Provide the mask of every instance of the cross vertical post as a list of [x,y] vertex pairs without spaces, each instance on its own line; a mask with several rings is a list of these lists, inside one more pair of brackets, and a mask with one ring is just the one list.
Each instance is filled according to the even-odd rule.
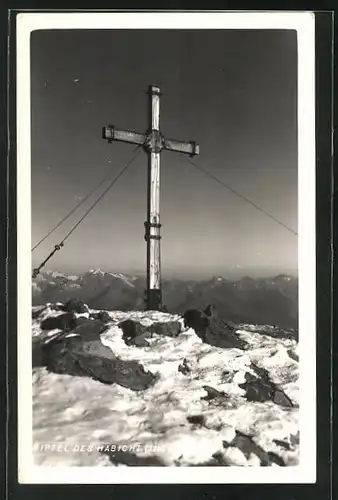
[[117,129],[113,126],[103,127],[102,133],[102,137],[110,142],[114,141],[113,140],[142,145],[148,154],[147,208],[147,219],[145,223],[145,239],[147,243],[147,274],[146,303],[146,309],[151,310],[161,310],[162,306],[161,275],[161,249],[160,244],[161,236],[160,231],[161,227],[160,220],[160,155],[162,149],[170,151],[174,151],[194,156],[199,154],[199,147],[194,141],[186,142],[166,138],[161,134],[159,125],[160,111],[160,98],[161,94],[159,86],[150,85],[148,89],[149,101],[148,131],[145,133]]
[[162,306],[161,285],[161,261],[160,242],[161,238],[160,231],[161,226],[160,221],[160,153],[162,147],[159,126],[160,104],[160,89],[155,86],[149,86],[149,125],[147,141],[148,153],[148,187],[147,220],[145,223],[145,237],[147,244],[147,275],[146,306],[148,310],[160,310]]

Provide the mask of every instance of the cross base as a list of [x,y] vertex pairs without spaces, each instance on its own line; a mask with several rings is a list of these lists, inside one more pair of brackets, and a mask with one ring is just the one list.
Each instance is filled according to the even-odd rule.
[[146,291],[146,295],[145,299],[146,303],[146,308],[147,310],[151,310],[160,311],[162,308],[162,297],[161,290],[159,289],[149,289],[147,290]]

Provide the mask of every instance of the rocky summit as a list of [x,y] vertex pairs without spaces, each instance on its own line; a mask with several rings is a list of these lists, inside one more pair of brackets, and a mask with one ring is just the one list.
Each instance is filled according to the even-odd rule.
[[[299,389],[298,344],[295,332],[267,325],[231,325],[208,311],[202,314],[204,327],[195,324],[190,313],[186,316],[152,311],[112,311],[94,310],[79,301],[64,303],[51,303],[33,308],[32,317],[33,373],[33,420],[34,458],[36,465],[85,466],[157,465],[166,466],[290,466],[299,464]],[[57,443],[61,450],[46,449],[46,443]],[[79,453],[80,445],[88,451]]]

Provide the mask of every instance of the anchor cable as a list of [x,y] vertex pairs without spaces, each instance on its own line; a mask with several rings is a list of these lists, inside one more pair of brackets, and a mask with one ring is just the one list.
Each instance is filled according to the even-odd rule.
[[275,222],[283,227],[294,235],[298,236],[298,232],[291,228],[287,225],[276,218],[268,212],[237,191],[223,181],[222,181],[205,169],[190,159],[187,159],[189,163],[201,171],[206,175],[225,188],[252,206],[256,209],[264,214]]
[[87,210],[84,214],[72,228],[68,232],[65,237],[61,240],[59,244],[55,245],[54,249],[40,265],[40,266],[34,269],[32,276],[32,278],[36,278],[40,271],[53,256],[53,255],[63,247],[65,242],[84,220],[89,214],[103,198],[110,190],[118,180],[122,176],[139,154],[141,145],[138,145],[136,149],[135,148],[135,153],[119,173],[110,183],[107,187],[95,201]]
[[[104,176],[102,180],[83,198],[80,201],[77,205],[73,207],[73,209],[58,222],[48,233],[35,244],[31,250],[32,252],[37,248],[52,234],[79,208],[111,177],[111,168],[108,169],[108,174]],[[138,145],[134,152],[139,147]]]

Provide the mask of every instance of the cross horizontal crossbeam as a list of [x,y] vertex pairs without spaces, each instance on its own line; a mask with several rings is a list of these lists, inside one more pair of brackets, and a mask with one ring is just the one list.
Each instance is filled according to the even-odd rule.
[[123,130],[117,129],[111,125],[106,126],[108,127],[103,127],[103,139],[107,139],[109,143],[113,141],[113,140],[121,142],[131,143],[141,145],[145,144],[146,138],[146,134],[136,132],[127,130]]
[[106,126],[108,127],[103,127],[102,132],[102,137],[110,142],[115,141],[143,145],[146,149],[157,150],[165,150],[177,152],[194,156],[199,154],[199,146],[193,141],[186,142],[168,138],[166,138],[158,131],[157,135],[153,130],[148,134],[127,130],[118,129],[111,125]]
[[188,142],[176,141],[178,140],[172,139],[164,139],[164,149],[171,151],[174,151],[179,152],[185,154],[189,154],[190,156],[194,156],[199,154],[199,145],[192,141]]

